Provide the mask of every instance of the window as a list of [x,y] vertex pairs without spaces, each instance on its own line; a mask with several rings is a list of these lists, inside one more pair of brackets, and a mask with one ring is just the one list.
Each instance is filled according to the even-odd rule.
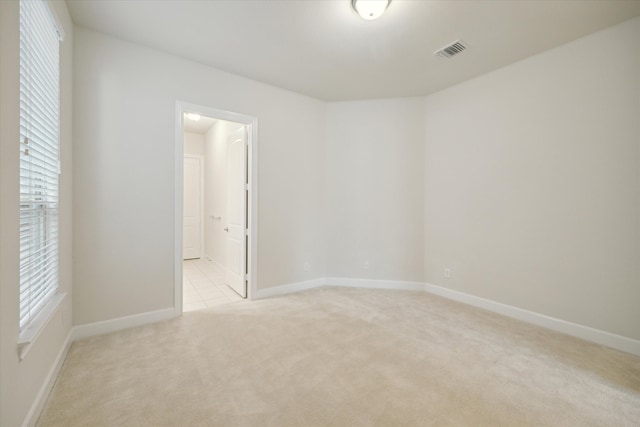
[[59,141],[59,112],[60,108],[59,73],[59,48],[61,35],[52,12],[44,0],[20,0],[20,220],[20,334],[30,327],[37,316],[58,293],[58,209]]

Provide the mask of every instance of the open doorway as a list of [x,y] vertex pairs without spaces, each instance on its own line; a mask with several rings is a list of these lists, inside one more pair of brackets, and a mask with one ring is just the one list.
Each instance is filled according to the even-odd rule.
[[257,124],[255,118],[179,102],[176,109],[176,176],[175,223],[176,244],[175,307],[177,314],[250,298],[255,287],[256,219],[255,210],[256,128]]

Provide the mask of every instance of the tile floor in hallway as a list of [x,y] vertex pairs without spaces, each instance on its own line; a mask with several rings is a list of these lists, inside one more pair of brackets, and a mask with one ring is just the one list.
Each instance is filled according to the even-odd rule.
[[202,258],[203,259],[183,260],[183,312],[193,311],[228,303],[236,301],[241,301],[245,300],[225,284],[224,272],[215,262]]

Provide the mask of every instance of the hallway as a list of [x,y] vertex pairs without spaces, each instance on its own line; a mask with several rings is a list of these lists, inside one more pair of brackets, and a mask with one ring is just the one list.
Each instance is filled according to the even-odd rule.
[[215,262],[204,259],[183,260],[183,312],[193,311],[237,301],[242,301],[242,298],[225,284],[224,272]]

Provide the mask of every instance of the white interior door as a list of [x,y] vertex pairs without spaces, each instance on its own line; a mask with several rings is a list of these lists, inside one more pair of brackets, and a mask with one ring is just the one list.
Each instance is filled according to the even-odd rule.
[[228,136],[227,207],[226,247],[226,277],[228,285],[245,299],[247,295],[246,282],[246,215],[247,192],[246,135],[246,127],[244,126],[237,131],[232,133]]
[[183,259],[193,259],[201,257],[201,250],[202,190],[202,162],[200,158],[196,156],[185,155],[184,160],[183,221]]

